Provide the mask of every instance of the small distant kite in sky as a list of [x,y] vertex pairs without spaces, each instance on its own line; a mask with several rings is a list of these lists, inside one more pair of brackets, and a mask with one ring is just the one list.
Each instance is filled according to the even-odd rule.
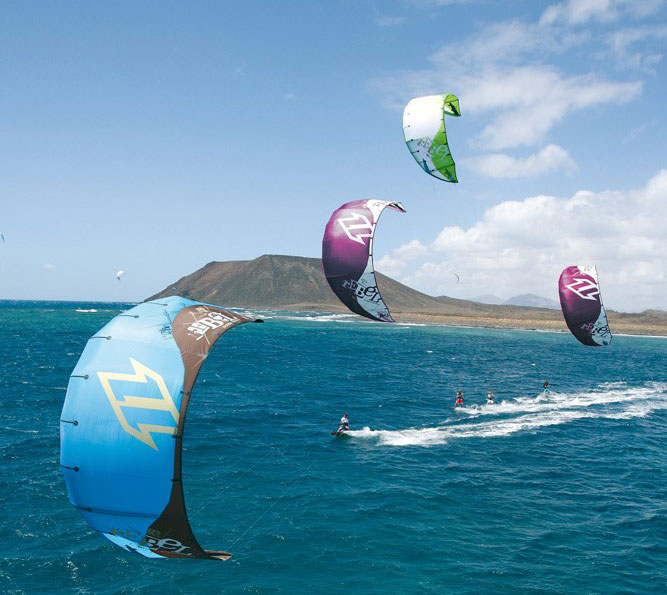
[[453,274],[456,278],[457,279],[456,283],[458,284],[460,280],[460,276],[458,274],[454,273]]
[[116,273],[116,277],[119,282],[121,278],[121,277],[125,275],[126,274],[124,270],[118,270]]

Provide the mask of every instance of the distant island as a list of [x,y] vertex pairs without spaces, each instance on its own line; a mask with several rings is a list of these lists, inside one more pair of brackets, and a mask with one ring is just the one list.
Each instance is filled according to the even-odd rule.
[[[241,261],[211,262],[147,299],[155,299],[171,295],[179,295],[195,300],[231,307],[283,310],[333,312],[347,312],[334,295],[324,277],[319,259],[284,255],[263,255],[253,260]],[[376,273],[380,292],[398,322],[417,322],[446,325],[567,331],[562,315],[547,299],[534,296],[550,307],[534,307],[503,304],[499,305],[452,298],[445,296],[434,297],[415,290],[380,273]],[[614,333],[667,336],[667,311],[649,310],[639,313],[624,313],[607,310],[610,325]]]

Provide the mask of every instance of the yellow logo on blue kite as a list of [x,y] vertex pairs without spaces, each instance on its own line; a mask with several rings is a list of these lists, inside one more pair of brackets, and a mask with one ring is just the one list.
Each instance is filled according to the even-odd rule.
[[[111,405],[124,431],[156,450],[157,446],[150,433],[155,432],[173,435],[178,431],[179,413],[161,375],[130,357],[130,362],[134,370],[135,374],[130,374],[103,372],[98,372],[98,376]],[[162,398],[154,398],[123,395],[122,400],[117,399],[109,382],[113,380],[146,384],[149,378],[154,381]],[[164,411],[170,413],[174,420],[175,426],[158,425],[154,424],[138,423],[136,429],[128,423],[122,408],[134,408],[157,411]]]

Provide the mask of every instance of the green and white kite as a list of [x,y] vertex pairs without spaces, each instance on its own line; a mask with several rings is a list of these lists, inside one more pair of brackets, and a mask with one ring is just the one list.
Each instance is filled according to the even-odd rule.
[[459,100],[454,94],[417,97],[411,100],[405,108],[403,116],[403,125],[405,141],[413,157],[425,172],[439,179],[454,183],[458,182],[455,169],[455,164],[449,149],[445,126],[445,115],[460,117]]

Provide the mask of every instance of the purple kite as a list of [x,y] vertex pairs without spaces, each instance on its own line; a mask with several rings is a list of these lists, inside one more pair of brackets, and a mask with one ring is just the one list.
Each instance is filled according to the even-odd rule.
[[566,267],[561,274],[559,281],[559,292],[562,311],[568,327],[574,336],[582,343],[589,346],[605,346],[610,344],[612,337],[608,324],[606,313],[601,298],[597,273],[595,266],[579,265]]
[[322,248],[322,264],[327,281],[338,298],[353,312],[376,321],[394,322],[379,292],[374,270],[372,253],[374,232],[379,218],[383,210],[388,207],[401,212],[407,212],[401,203],[370,199],[353,201],[343,205],[333,213],[325,229]]

